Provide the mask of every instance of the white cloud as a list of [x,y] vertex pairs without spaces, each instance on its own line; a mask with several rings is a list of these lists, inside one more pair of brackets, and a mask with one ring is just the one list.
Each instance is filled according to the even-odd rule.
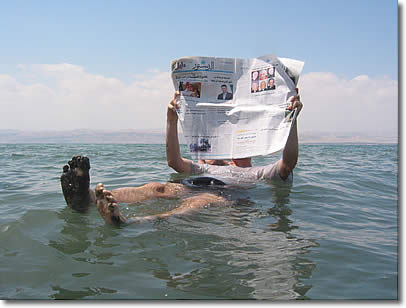
[[[137,76],[133,82],[126,84],[120,80],[86,72],[83,67],[70,64],[44,64],[40,65],[20,65],[19,68],[28,72],[35,77],[35,82],[24,83],[9,75],[0,75],[0,106],[3,115],[0,128],[36,130],[49,129],[76,129],[81,128],[104,129],[144,129],[155,128],[164,129],[166,120],[166,107],[173,94],[173,86],[168,72],[160,72],[154,69]],[[302,76],[299,83],[304,108],[300,116],[299,128],[303,131],[321,132],[378,131],[382,130],[396,132],[397,128],[397,82],[385,77],[372,79],[363,74],[350,80],[339,77],[332,73],[309,73]]]
[[350,80],[339,77],[332,73],[309,73],[302,76],[299,82],[299,86],[302,100],[304,105],[303,112],[300,116],[300,128],[304,131],[333,132],[390,132],[395,133],[397,129],[398,105],[398,82],[385,77],[377,78],[372,79],[365,75],[358,76]]
[[137,80],[128,85],[117,79],[88,73],[82,67],[69,64],[46,65],[19,66],[23,69],[38,73],[38,78],[42,83],[25,85],[8,75],[0,75],[0,106],[6,114],[3,120],[0,124],[0,128],[27,129],[73,129],[82,128],[105,129],[124,129],[165,128],[166,106],[173,92],[169,73],[161,72],[152,72]]
[[78,73],[83,73],[84,71],[83,67],[66,63],[61,63],[63,64],[35,64],[30,66],[32,69],[50,73],[56,73],[56,74],[60,73],[65,74],[69,73],[73,74]]

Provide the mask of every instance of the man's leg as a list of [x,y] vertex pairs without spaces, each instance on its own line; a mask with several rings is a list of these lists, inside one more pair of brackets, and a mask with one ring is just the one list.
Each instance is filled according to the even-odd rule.
[[200,193],[200,194],[190,197],[183,199],[179,207],[165,213],[156,215],[162,217],[167,217],[173,215],[182,214],[198,209],[215,205],[216,206],[222,206],[230,204],[224,197],[220,196],[210,193]]
[[173,183],[163,183],[149,183],[139,187],[126,187],[113,190],[111,192],[117,202],[122,203],[134,203],[156,198],[171,198],[175,197],[180,193],[188,191],[188,189],[185,185],[181,184]]
[[[95,192],[89,188],[90,182],[90,174],[89,176],[90,163],[88,158],[83,156],[74,156],[63,168],[63,172],[61,178],[61,184],[64,197],[67,204],[74,209],[80,211],[85,211],[92,205],[96,204],[96,199]],[[181,192],[188,191],[187,187],[181,184],[171,183],[162,184],[160,183],[150,183],[139,187],[126,187],[113,190],[112,193],[117,202],[128,203],[134,203],[156,198],[167,198],[176,197]]]
[[179,207],[165,213],[134,218],[124,217],[120,211],[119,207],[113,193],[105,189],[102,183],[98,183],[96,188],[97,206],[99,212],[105,221],[105,223],[118,225],[122,223],[131,223],[145,221],[160,218],[165,218],[174,215],[184,214],[193,210],[213,205],[221,206],[226,205],[229,203],[224,197],[209,193],[203,193],[183,199]]

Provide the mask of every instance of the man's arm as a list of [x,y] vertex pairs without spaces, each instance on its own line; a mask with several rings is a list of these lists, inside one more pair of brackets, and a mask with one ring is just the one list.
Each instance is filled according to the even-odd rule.
[[298,145],[297,122],[297,118],[303,106],[303,105],[300,101],[300,96],[298,95],[291,98],[291,103],[289,107],[290,110],[297,108],[297,113],[296,118],[292,124],[291,130],[286,143],[285,147],[283,151],[282,159],[278,163],[278,172],[281,178],[285,180],[296,166],[298,158]]
[[183,158],[180,153],[180,148],[178,136],[178,131],[177,127],[178,117],[176,111],[178,107],[176,100],[180,95],[179,91],[177,91],[168,106],[167,115],[166,141],[166,155],[168,166],[172,168],[176,171],[180,173],[191,173],[191,161]]

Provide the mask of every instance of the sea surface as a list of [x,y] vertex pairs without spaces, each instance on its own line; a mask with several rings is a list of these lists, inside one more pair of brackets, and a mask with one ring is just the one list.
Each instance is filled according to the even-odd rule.
[[[106,225],[95,207],[84,213],[78,213],[66,207],[59,180],[63,165],[74,155],[83,154],[91,159],[91,187],[102,181],[108,189],[181,179],[166,165],[164,145],[132,144],[0,144],[0,299],[11,299],[254,299],[277,300],[312,299],[334,300],[361,299],[398,299],[398,145],[371,145],[307,144],[300,146],[300,154],[292,185],[278,185],[259,181],[254,187],[216,191],[234,202],[228,206],[204,208],[189,214],[121,227]],[[145,201],[135,206],[120,204],[122,211],[128,215],[139,216],[165,212],[178,206],[180,199]],[[276,162],[281,155],[253,159],[254,166]]]

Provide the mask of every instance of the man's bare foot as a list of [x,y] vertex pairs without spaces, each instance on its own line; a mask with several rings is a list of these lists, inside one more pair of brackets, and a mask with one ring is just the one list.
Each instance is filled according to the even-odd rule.
[[105,222],[109,224],[120,225],[120,223],[127,223],[128,219],[124,217],[121,213],[118,205],[116,201],[111,192],[105,189],[103,184],[99,183],[96,187],[95,194],[96,192],[97,205],[98,211],[105,221]]
[[88,209],[90,205],[94,204],[95,200],[94,193],[89,189],[90,181],[89,171],[90,167],[90,163],[88,158],[84,156],[75,156],[63,168],[63,172],[60,179],[63,193],[66,202],[68,206],[76,210],[80,211],[84,211]]

